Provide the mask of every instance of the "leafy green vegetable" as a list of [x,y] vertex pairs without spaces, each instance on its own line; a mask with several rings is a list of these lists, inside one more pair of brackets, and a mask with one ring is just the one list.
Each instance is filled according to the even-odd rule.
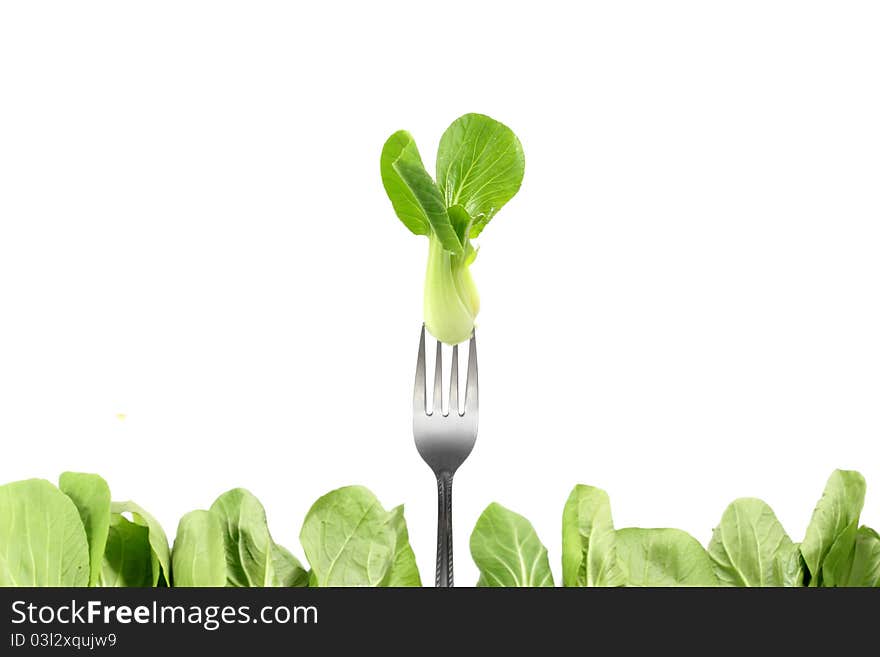
[[132,522],[119,513],[114,513],[111,517],[101,573],[96,585],[107,587],[155,587],[158,581],[159,573],[156,566],[157,562],[151,548],[149,527],[138,522]]
[[718,584],[709,556],[700,543],[686,532],[676,529],[651,529],[627,528],[616,531],[616,545],[617,555],[623,571],[626,585],[644,587],[714,586]]
[[130,501],[123,502],[112,502],[111,507],[111,532],[113,525],[113,517],[126,513],[130,513],[134,523],[147,529],[147,533],[150,550],[151,572],[151,586],[168,585],[170,581],[171,563],[171,555],[166,534],[157,520],[138,505]]
[[102,570],[103,558],[109,532],[111,513],[111,498],[109,486],[103,478],[95,474],[64,472],[59,479],[59,489],[71,499],[76,506],[85,531],[89,547],[90,572],[88,586],[96,586]]
[[853,532],[850,525],[841,535],[829,551],[822,569],[823,579],[822,586],[831,587],[880,587],[880,536],[871,528],[864,526]]
[[174,549],[174,586],[285,587],[307,586],[307,573],[293,554],[275,543],[270,534],[264,508],[257,498],[244,488],[231,489],[218,497],[209,511],[198,510],[187,514],[181,521]]
[[236,587],[268,587],[281,585],[275,571],[275,544],[269,532],[265,511],[261,503],[248,491],[238,487],[219,496],[211,507],[211,511],[218,515],[223,529],[226,557],[227,586]]
[[316,585],[321,587],[334,586],[378,586],[384,581],[394,560],[398,534],[388,521],[388,514],[370,491],[361,486],[350,486],[335,490],[318,499],[308,512],[301,530],[300,539],[313,573]]
[[439,144],[437,160],[437,182],[445,198],[447,207],[461,205],[474,220],[469,237],[477,237],[491,219],[519,190],[524,174],[524,157],[522,147],[518,139],[510,129],[500,123],[480,114],[466,114],[452,123],[442,136]]
[[395,545],[392,563],[383,585],[390,587],[417,587],[422,586],[413,551],[409,543],[408,531],[403,513],[404,509],[402,504],[389,511],[386,522],[395,534]]
[[852,563],[845,577],[840,577],[837,586],[860,587],[880,587],[880,534],[869,527],[863,526],[857,531],[855,549],[852,556]]
[[[855,471],[835,470],[829,478],[822,496],[816,506],[800,549],[810,574],[810,586],[823,586],[826,573],[824,567],[826,558],[834,548],[835,555],[852,554],[854,547],[860,514],[864,503],[866,484],[862,475]],[[834,561],[838,561],[842,557],[836,556]]]
[[554,585],[547,552],[530,522],[522,516],[509,510],[497,503],[492,503],[482,513],[471,535],[470,542],[471,554],[481,573],[479,586],[502,587],[550,587]]
[[400,130],[389,137],[383,148],[380,159],[380,172],[386,192],[398,217],[411,232],[417,235],[431,235],[431,228],[428,217],[421,203],[415,193],[401,177],[394,165],[398,160],[423,167],[422,161],[412,136],[406,130]]
[[563,543],[562,547],[563,571],[563,585],[568,587],[579,586],[621,586],[625,580],[617,559],[615,541],[616,537],[611,514],[610,500],[604,490],[584,485],[576,485],[569,497],[563,511]]
[[386,142],[380,161],[380,167],[384,184],[393,206],[404,223],[414,233],[427,235],[431,234],[435,235],[444,248],[454,253],[461,253],[462,244],[451,223],[441,192],[424,167],[412,136],[405,131],[398,131]]
[[741,498],[730,504],[725,511],[719,525],[715,528],[708,548],[718,580],[722,585],[748,587],[781,587],[802,586],[803,574],[798,546],[792,542],[770,507],[762,501],[754,498]]
[[41,479],[30,479],[0,486],[0,586],[86,586],[89,581],[89,546],[79,513],[73,502],[49,482]]
[[[0,486],[0,586],[285,586],[421,586],[402,506],[386,511],[370,491],[358,485],[337,489],[314,502],[299,533],[308,561],[308,571],[289,550],[273,542],[261,503],[244,488],[222,494],[210,509],[188,513],[180,520],[172,552],[159,522],[132,502],[112,503],[106,482],[95,474],[63,473],[57,487],[39,478]],[[880,534],[858,522],[865,495],[865,481],[856,471],[833,472],[801,545],[793,543],[769,506],[757,499],[741,498],[728,505],[705,551],[691,535],[675,529],[614,529],[608,495],[600,489],[582,485],[575,486],[563,509],[562,564],[563,586],[787,586],[880,587]],[[471,552],[481,573],[477,586],[554,586],[547,551],[527,519],[497,504],[490,504],[481,515],[471,536]]]
[[479,311],[479,297],[469,270],[478,253],[469,240],[477,237],[495,214],[519,189],[524,173],[524,156],[520,142],[511,130],[499,122],[480,114],[466,114],[455,121],[442,136],[437,154],[437,184],[425,169],[412,136],[404,130],[395,133],[385,142],[380,159],[380,172],[386,192],[398,217],[412,233],[429,237],[428,263],[424,291],[424,321],[429,332],[442,342],[456,344],[467,340],[473,332],[474,321]]
[[223,528],[219,516],[211,511],[197,510],[186,514],[180,520],[172,551],[172,563],[173,585],[177,587],[221,587],[226,585],[226,557]]
[[302,566],[300,562],[292,553],[282,546],[273,543],[272,550],[272,558],[275,577],[274,585],[280,587],[304,587],[308,586],[308,573]]

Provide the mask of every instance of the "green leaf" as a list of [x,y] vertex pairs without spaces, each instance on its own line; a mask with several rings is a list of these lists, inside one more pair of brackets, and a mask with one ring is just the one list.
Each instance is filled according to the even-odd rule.
[[89,585],[89,548],[86,535],[77,508],[71,500],[48,481],[40,479],[30,479],[0,486],[0,586],[62,586],[83,587]]
[[226,585],[226,565],[223,529],[218,515],[210,511],[197,510],[184,515],[179,522],[177,532],[172,551],[172,566],[173,586],[178,587],[221,587]]
[[359,486],[349,486],[332,491],[317,500],[308,512],[300,533],[300,540],[312,569],[317,586],[377,586],[382,583],[391,567],[397,541],[396,531],[388,524],[387,513],[373,494],[366,488]]
[[75,504],[85,530],[89,548],[90,567],[89,586],[95,586],[100,576],[110,523],[111,496],[109,487],[103,478],[95,474],[64,472],[59,479],[59,487]]
[[620,586],[625,582],[616,555],[614,530],[609,499],[605,491],[591,486],[576,485],[569,497],[563,510],[563,586]]
[[155,587],[157,582],[156,561],[151,548],[149,528],[143,524],[130,521],[120,514],[114,513],[111,518],[101,573],[97,586],[112,587]]
[[736,500],[727,507],[718,526],[714,530],[708,549],[718,580],[722,585],[744,587],[798,587],[802,585],[803,577],[798,546],[792,542],[771,508],[761,500],[753,498],[742,498]]
[[840,536],[829,551],[822,569],[823,578],[822,587],[880,587],[880,536],[871,528],[863,526],[854,531],[851,524]]
[[263,587],[276,586],[278,581],[275,575],[273,559],[273,549],[274,543],[270,535],[264,508],[257,498],[245,489],[237,488],[220,495],[211,507],[212,511],[218,514],[224,533],[227,569],[227,586],[236,587]]
[[300,562],[292,553],[282,546],[273,543],[272,552],[273,569],[275,574],[275,585],[279,587],[307,587],[309,574],[302,566]]
[[135,503],[130,501],[123,502],[112,502],[111,507],[111,514],[131,513],[134,523],[147,528],[151,553],[152,575],[152,586],[167,585],[171,580],[170,576],[171,556],[167,536],[158,521],[141,507]]
[[444,197],[446,206],[462,205],[474,220],[470,237],[477,237],[498,210],[516,194],[522,182],[525,164],[522,147],[516,135],[506,126],[484,115],[478,114],[466,114],[452,123],[441,138],[438,150],[437,165],[437,182]]
[[414,140],[410,133],[404,130],[400,130],[389,137],[382,150],[380,161],[380,171],[384,187],[397,215],[410,231],[418,235],[429,235],[431,231],[428,219],[423,209],[412,191],[401,178],[393,166],[398,159],[403,159],[411,161],[422,162]]
[[389,138],[384,146],[380,160],[380,167],[383,183],[397,215],[406,226],[415,234],[424,235],[434,234],[448,251],[461,254],[462,246],[451,224],[441,192],[424,167],[412,136],[407,131],[398,131]]
[[462,250],[462,245],[457,236],[443,201],[442,195],[434,182],[420,163],[416,163],[401,159],[395,162],[393,167],[401,179],[413,193],[429,222],[434,234],[446,250],[453,254],[460,254]]
[[836,553],[848,554],[853,548],[860,514],[863,506],[866,489],[865,479],[856,471],[835,470],[829,478],[822,496],[816,506],[801,546],[801,552],[811,575],[810,586],[822,586],[824,577],[823,567],[826,557],[837,542]]
[[504,587],[550,587],[554,585],[547,552],[530,522],[522,516],[509,510],[497,503],[492,503],[487,507],[478,520],[470,538],[471,554],[481,573],[477,586]]
[[421,587],[421,582],[414,554],[409,542],[408,532],[404,514],[404,508],[402,504],[389,511],[386,523],[394,531],[396,539],[393,560],[382,586],[395,587]]
[[[454,231],[461,244],[470,246],[469,240],[469,236],[473,220],[464,207],[460,205],[456,205],[448,208],[447,212]],[[470,247],[470,252],[474,251],[473,247]]]
[[697,540],[684,531],[676,529],[654,529],[627,528],[616,531],[616,549],[627,586],[650,587],[717,586],[718,582],[715,576],[709,556]]
[[853,587],[880,587],[880,535],[874,530],[866,526],[861,526],[857,532],[852,566],[848,577],[843,585]]
[[307,573],[293,554],[273,541],[269,530],[264,508],[257,498],[245,489],[239,488],[229,491],[218,497],[210,511],[218,517],[225,556],[225,585],[231,587],[292,587],[305,586],[307,582]]

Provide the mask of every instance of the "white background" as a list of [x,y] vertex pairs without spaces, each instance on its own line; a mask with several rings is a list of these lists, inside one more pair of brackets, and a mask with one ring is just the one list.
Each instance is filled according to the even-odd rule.
[[173,537],[178,517],[233,486],[246,486],[265,503],[274,536],[300,556],[298,530],[309,505],[325,491],[354,482],[370,486],[388,508],[403,501],[424,581],[434,580],[435,483],[412,444],[410,408],[427,240],[409,234],[395,216],[381,186],[377,164],[384,138],[401,127],[414,133],[427,164],[445,127],[462,112],[485,112],[512,127],[525,145],[526,177],[521,191],[484,231],[474,276],[484,301],[479,326],[481,426],[475,451],[455,479],[456,575],[460,585],[477,580],[466,542],[480,511],[494,499],[532,519],[559,574],[561,507],[577,481],[608,489],[617,526],[677,526],[706,543],[726,504],[739,495],[759,496],[769,502],[797,541],[833,467],[858,468],[870,482],[864,521],[880,526],[880,119],[880,9],[874,2],[444,3],[2,3],[0,28],[0,482],[77,470],[103,473],[118,499],[132,498],[156,514]]

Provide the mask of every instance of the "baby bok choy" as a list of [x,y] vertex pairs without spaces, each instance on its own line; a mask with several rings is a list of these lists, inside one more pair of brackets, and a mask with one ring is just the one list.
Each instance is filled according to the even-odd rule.
[[453,122],[442,136],[438,149],[435,181],[425,169],[413,137],[403,129],[390,136],[382,150],[380,167],[383,184],[398,217],[413,234],[428,236],[429,245],[424,297],[424,321],[429,333],[442,342],[455,345],[470,338],[479,309],[479,297],[469,269],[478,252],[470,241],[477,237],[502,206],[516,194],[520,187],[524,172],[524,154],[519,140],[509,128],[485,115],[466,114]]

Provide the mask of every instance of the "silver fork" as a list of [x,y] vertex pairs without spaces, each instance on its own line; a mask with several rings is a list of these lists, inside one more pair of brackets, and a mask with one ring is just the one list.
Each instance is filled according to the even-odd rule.
[[416,445],[419,453],[435,474],[438,487],[438,530],[436,576],[436,587],[453,587],[452,506],[451,497],[453,475],[472,451],[476,439],[478,424],[478,379],[475,334],[471,336],[469,343],[468,366],[464,411],[459,413],[458,374],[458,345],[453,347],[448,407],[446,415],[442,411],[442,356],[441,343],[437,341],[434,377],[433,409],[427,410],[426,388],[425,329],[423,324],[420,338],[413,397],[413,431]]

